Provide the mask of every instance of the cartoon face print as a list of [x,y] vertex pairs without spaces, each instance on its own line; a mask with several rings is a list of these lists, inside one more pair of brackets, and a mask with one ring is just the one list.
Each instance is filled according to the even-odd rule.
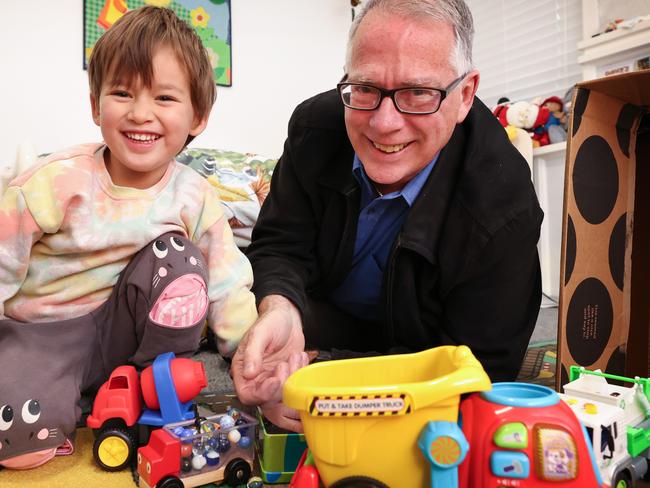
[[[25,401],[16,405],[4,404],[0,406],[0,459],[7,459],[0,463],[8,467],[29,467],[40,464],[43,457],[47,459],[53,456],[56,447],[64,443],[65,437],[60,432],[59,428],[46,426],[42,420],[42,410],[40,402],[36,399],[26,399]],[[9,459],[15,454],[22,454],[29,453],[29,455],[19,456]]]
[[547,448],[545,456],[547,464],[547,468],[549,472],[559,474],[567,474],[569,471],[569,464],[570,458],[569,454],[566,449],[562,448]]
[[195,245],[182,236],[175,234],[165,234],[151,243],[151,251],[155,257],[153,270],[154,274],[151,282],[153,297],[157,296],[155,303],[151,310],[149,318],[158,325],[174,328],[182,328],[191,327],[205,319],[209,302],[207,292],[206,278],[207,266],[201,253]]

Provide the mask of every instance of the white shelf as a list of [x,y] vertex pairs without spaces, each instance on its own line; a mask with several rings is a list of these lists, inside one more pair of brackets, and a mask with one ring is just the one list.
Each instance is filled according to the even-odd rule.
[[555,153],[564,152],[566,149],[566,141],[558,143],[551,144],[539,147],[533,149],[533,157],[544,155],[549,155]]
[[578,49],[583,50],[592,48],[606,44],[612,44],[617,43],[625,39],[632,39],[635,41],[625,41],[627,42],[635,42],[635,47],[647,43],[650,27],[650,19],[645,19],[636,24],[632,27],[628,29],[622,28],[606,33],[601,34],[581,41],[577,44]]
[[[586,38],[579,42],[577,46],[581,53],[578,57],[578,62],[582,65],[583,73],[583,80],[588,80],[612,74],[629,72],[638,69],[638,61],[650,57],[650,14],[636,19],[642,19],[629,28],[620,27],[613,31]],[[583,24],[585,35],[597,25],[598,13],[598,0],[583,0]]]
[[562,237],[562,223],[566,149],[566,142],[562,142],[539,147],[533,150],[533,181],[540,205],[545,214],[540,231],[540,238],[538,244],[542,274],[542,290],[544,294],[556,302],[559,296],[561,247]]

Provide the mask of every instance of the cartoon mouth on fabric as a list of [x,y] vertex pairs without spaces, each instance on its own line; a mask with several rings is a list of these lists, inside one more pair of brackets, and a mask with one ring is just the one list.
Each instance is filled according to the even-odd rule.
[[195,274],[181,276],[168,285],[163,291],[150,312],[149,318],[154,322],[160,325],[173,328],[183,328],[195,325],[204,318],[208,305],[208,298],[205,283],[202,277]]
[[15,469],[26,469],[38,466],[53,458],[57,452],[57,447],[63,442],[63,437],[57,427],[44,427],[39,420],[41,416],[41,406],[38,400],[28,399],[16,413],[10,404],[0,406],[0,454],[4,455],[7,451],[20,452],[27,452],[21,455],[8,458],[0,462],[3,467]]

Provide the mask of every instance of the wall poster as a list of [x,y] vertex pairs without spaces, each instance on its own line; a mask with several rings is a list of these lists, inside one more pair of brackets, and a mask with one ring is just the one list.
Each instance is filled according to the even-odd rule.
[[213,68],[215,83],[224,86],[232,86],[231,29],[231,0],[84,0],[83,4],[84,12],[84,49],[83,68],[87,68],[88,60],[93,47],[100,36],[127,11],[146,5],[164,6],[171,9],[197,32],[208,52]]

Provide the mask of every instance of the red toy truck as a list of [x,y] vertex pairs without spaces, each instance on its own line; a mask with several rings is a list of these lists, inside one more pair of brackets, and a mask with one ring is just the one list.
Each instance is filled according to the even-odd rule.
[[257,421],[246,413],[230,410],[229,414],[212,416],[198,421],[188,421],[171,424],[152,433],[148,444],[138,450],[137,460],[140,488],[170,488],[195,487],[210,483],[219,483],[223,481],[232,487],[247,483],[252,471],[254,456],[254,439]]
[[96,432],[93,453],[95,460],[101,468],[107,471],[117,471],[129,466],[139,444],[147,441],[151,429],[160,427],[166,424],[195,418],[193,399],[207,384],[204,367],[201,362],[183,358],[175,358],[174,353],[166,353],[157,357],[152,365],[144,370],[140,377],[133,366],[121,366],[115,369],[105,384],[100,388],[94,401],[92,413],[87,419],[86,424]]

